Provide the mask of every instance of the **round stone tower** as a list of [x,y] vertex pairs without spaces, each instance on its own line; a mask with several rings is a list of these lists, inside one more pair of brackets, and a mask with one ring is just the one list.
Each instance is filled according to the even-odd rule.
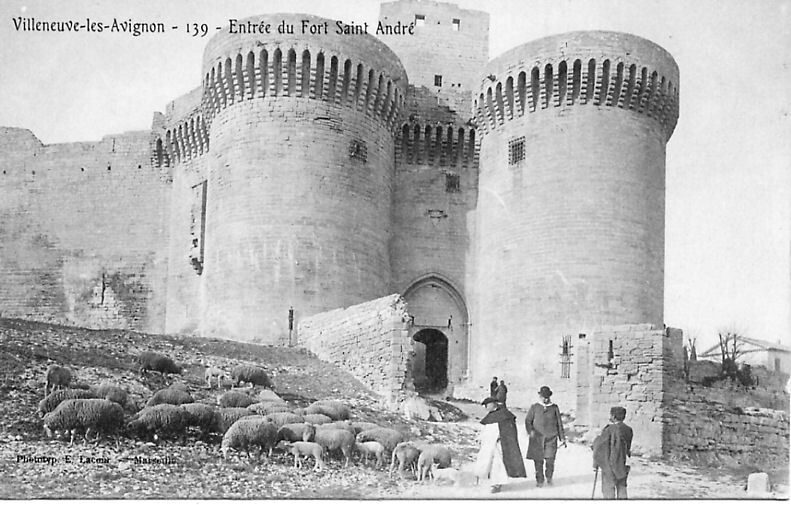
[[479,370],[478,383],[493,375],[504,376],[514,394],[534,401],[538,387],[547,382],[562,400],[573,401],[575,349],[589,333],[602,326],[647,323],[662,325],[665,209],[665,148],[678,119],[678,66],[664,49],[645,39],[623,33],[575,32],[541,39],[513,49],[487,64],[475,106],[481,138],[474,295],[475,347],[473,370]]
[[[283,344],[289,337],[289,310],[292,306],[297,318],[379,297],[388,293],[390,274],[388,249],[394,164],[394,126],[407,84],[406,73],[394,52],[370,35],[335,35],[333,21],[310,15],[276,14],[240,20],[232,34],[227,28],[211,39],[205,51],[203,66],[203,108],[211,145],[208,167],[202,334]],[[268,24],[271,34],[261,33]]]

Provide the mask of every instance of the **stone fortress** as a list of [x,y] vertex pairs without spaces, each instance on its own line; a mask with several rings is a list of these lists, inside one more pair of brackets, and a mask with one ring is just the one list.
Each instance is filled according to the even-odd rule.
[[295,24],[296,35],[218,32],[207,44],[197,88],[168,104],[165,113],[155,113],[151,130],[107,136],[98,142],[43,145],[28,129],[0,128],[0,309],[2,315],[97,328],[126,328],[149,332],[185,333],[278,345],[300,345],[344,366],[378,391],[391,395],[413,388],[480,400],[493,374],[507,380],[510,404],[526,405],[535,400],[538,387],[548,383],[581,424],[600,424],[612,403],[626,404],[647,448],[667,446],[668,381],[681,367],[681,332],[663,326],[665,150],[679,116],[679,71],[671,55],[651,41],[623,33],[574,32],[523,44],[490,61],[488,51],[489,14],[429,0],[399,0],[381,4],[380,22],[415,24],[414,35],[300,35],[301,20],[328,21],[311,15],[275,14],[249,20]]

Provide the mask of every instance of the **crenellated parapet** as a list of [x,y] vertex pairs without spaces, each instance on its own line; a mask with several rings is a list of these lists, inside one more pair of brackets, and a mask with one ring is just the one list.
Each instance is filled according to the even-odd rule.
[[476,140],[476,129],[470,125],[452,124],[435,124],[413,121],[402,124],[395,146],[396,150],[396,160],[403,164],[419,164],[446,167],[464,168],[477,166],[479,149],[479,144]]
[[155,149],[155,155],[156,163],[160,166],[169,166],[200,156],[209,151],[209,138],[207,125],[201,110],[196,110],[191,114],[165,130],[156,142]]
[[[397,56],[379,40],[369,35],[339,35],[334,33],[335,21],[308,15],[275,14],[241,20],[237,26],[248,27],[270,25],[273,32],[281,22],[294,26],[297,34],[230,33],[227,28],[209,42],[204,55],[203,108],[205,120],[209,125],[220,110],[245,101],[286,97],[314,100],[341,107],[346,107],[377,119],[393,132],[404,98],[407,85],[407,76]],[[327,27],[328,32],[315,35],[301,34],[302,20],[309,20],[311,26]]]
[[590,31],[569,33],[545,38],[515,48],[489,63],[484,71],[478,96],[474,103],[476,122],[484,135],[508,122],[548,109],[582,106],[614,107],[652,118],[659,122],[666,140],[670,138],[677,123],[679,112],[679,72],[675,61],[664,49],[646,39],[623,33]]

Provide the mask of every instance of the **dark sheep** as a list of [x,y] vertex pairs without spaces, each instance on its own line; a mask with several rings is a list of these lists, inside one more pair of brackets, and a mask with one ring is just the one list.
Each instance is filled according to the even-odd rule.
[[224,435],[222,440],[221,449],[225,458],[230,449],[245,449],[248,455],[250,447],[255,445],[260,447],[259,457],[266,449],[270,457],[273,449],[277,442],[277,435],[278,429],[273,423],[269,422],[262,416],[251,416],[237,420],[228,430]]
[[90,390],[94,394],[96,398],[100,398],[108,400],[121,405],[122,407],[126,405],[127,393],[123,388],[115,384],[105,382],[96,387],[92,387]]
[[377,429],[366,430],[359,433],[356,438],[358,442],[375,441],[380,442],[388,452],[392,451],[400,442],[404,441],[404,435],[396,430],[388,428],[375,428]]
[[166,436],[184,434],[184,429],[190,420],[190,416],[186,410],[179,406],[168,404],[159,404],[144,408],[132,419],[127,424],[129,429],[135,431],[143,431],[149,433],[153,433],[155,439]]
[[350,431],[335,429],[317,429],[312,441],[322,446],[326,452],[330,452],[340,450],[345,458],[345,462],[344,467],[348,467],[355,444],[355,437]]
[[70,369],[56,365],[50,365],[46,371],[44,395],[47,396],[52,391],[56,389],[64,388],[68,387],[72,377],[72,373]]
[[278,431],[277,438],[278,442],[284,440],[291,442],[302,441],[309,441],[314,437],[316,430],[314,426],[306,423],[290,423],[282,426]]
[[184,403],[179,406],[184,409],[187,414],[186,426],[191,426],[198,427],[204,434],[209,432],[213,429],[215,421],[215,410],[209,405],[201,403]]
[[255,403],[254,399],[245,393],[238,391],[228,391],[220,396],[217,401],[220,407],[238,407],[245,408]]
[[162,374],[182,374],[182,369],[170,358],[158,353],[150,351],[145,351],[138,356],[139,369],[140,375],[149,370],[159,372]]
[[232,369],[232,381],[235,386],[237,386],[241,383],[245,383],[250,382],[253,386],[257,385],[269,388],[272,388],[272,384],[265,370],[259,367],[248,365],[238,365]]
[[102,399],[73,399],[62,401],[55,410],[45,415],[43,421],[44,428],[51,439],[54,430],[71,430],[70,444],[72,444],[77,429],[85,429],[85,441],[87,442],[91,430],[97,431],[97,437],[103,433],[114,433],[123,425],[124,415],[123,410],[118,404]]
[[216,433],[223,434],[239,419],[253,415],[250,411],[244,408],[221,408],[215,411],[215,420],[211,431]]
[[176,389],[166,388],[156,392],[146,403],[146,407],[151,407],[157,405],[163,404],[180,405],[186,403],[192,403],[195,401],[189,393]]
[[89,391],[78,389],[61,389],[51,393],[39,402],[37,411],[40,418],[46,414],[55,410],[59,404],[66,400],[73,399],[84,399],[95,398],[95,396]]

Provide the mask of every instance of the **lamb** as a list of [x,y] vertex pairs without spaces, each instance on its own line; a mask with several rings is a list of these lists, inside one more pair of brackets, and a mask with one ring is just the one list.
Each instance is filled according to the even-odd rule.
[[346,405],[339,401],[333,400],[320,400],[312,404],[305,409],[305,414],[325,414],[333,420],[344,420],[350,418],[350,409]]
[[259,367],[248,365],[238,365],[232,369],[232,380],[234,385],[237,386],[243,382],[248,382],[254,385],[258,385],[269,388],[272,388],[272,384],[265,370]]
[[435,482],[445,480],[453,482],[456,485],[458,485],[461,474],[459,470],[454,468],[440,468],[438,464],[434,463],[436,464],[431,465],[431,469],[432,481]]
[[278,442],[283,440],[291,442],[302,441],[309,441],[314,437],[316,430],[313,425],[304,423],[291,423],[282,426],[278,431],[277,438]]
[[269,414],[265,416],[270,422],[272,422],[278,426],[278,428],[286,424],[295,423],[299,423],[303,422],[303,418],[295,414],[287,412],[281,412]]
[[256,445],[260,447],[259,457],[263,453],[265,449],[268,450],[268,456],[271,456],[273,449],[277,442],[277,434],[278,430],[276,426],[261,416],[252,416],[246,418],[238,419],[228,430],[223,437],[221,447],[224,457],[227,457],[227,453],[231,448],[236,449],[244,448],[249,456],[249,452],[250,446]]
[[325,451],[329,452],[337,450],[340,450],[345,458],[345,462],[344,467],[348,467],[355,444],[355,436],[348,431],[336,429],[317,429],[312,441],[317,443],[323,447]]
[[140,365],[139,372],[142,376],[146,370],[150,370],[159,372],[164,375],[169,373],[180,374],[182,373],[182,369],[170,358],[158,353],[150,351],[144,351],[138,358],[138,362]]
[[57,365],[50,365],[46,372],[44,395],[47,396],[52,391],[56,389],[64,388],[68,387],[72,377],[72,373],[70,369],[65,367],[61,367]]
[[161,404],[147,407],[140,411],[127,425],[130,430],[140,431],[153,432],[155,440],[159,439],[161,435],[169,435],[182,434],[190,419],[190,416],[187,411],[179,406],[168,404]]
[[377,428],[375,429],[367,430],[360,432],[357,436],[357,442],[376,441],[381,443],[388,452],[393,450],[398,444],[404,440],[404,435],[396,430],[388,428]]
[[217,400],[218,405],[221,407],[238,407],[245,408],[255,403],[255,400],[248,395],[239,391],[228,391],[220,396]]
[[250,411],[244,408],[222,408],[215,411],[215,419],[211,431],[221,434],[223,434],[238,420],[253,415]]
[[301,468],[302,464],[300,456],[313,456],[315,461],[314,470],[317,471],[323,469],[324,463],[322,456],[323,454],[323,448],[318,443],[301,441],[293,442],[282,441],[277,445],[295,456],[295,460],[294,468]]
[[125,406],[127,398],[127,394],[125,390],[118,385],[107,382],[103,382],[99,386],[90,388],[90,391],[94,394],[96,398],[102,398],[116,403],[122,406]]
[[216,377],[217,388],[219,389],[221,386],[221,380],[225,380],[229,379],[228,374],[223,370],[219,368],[215,367],[208,367],[205,371],[204,376],[207,383],[209,390],[212,386],[212,379]]
[[438,445],[428,445],[423,448],[418,460],[418,480],[425,480],[431,469],[432,465],[437,464],[439,468],[446,468],[451,466],[451,454],[449,449],[444,446]]
[[380,443],[375,441],[367,441],[369,442],[355,443],[355,451],[361,454],[361,455],[367,463],[370,456],[376,456],[376,468],[382,467],[385,463],[385,458],[384,454],[385,450],[384,446]]
[[53,411],[45,415],[43,421],[44,428],[48,436],[52,438],[53,430],[71,430],[70,446],[72,444],[77,429],[85,429],[85,441],[87,442],[91,430],[96,431],[98,436],[105,432],[114,433],[123,425],[124,415],[123,410],[118,404],[102,399],[72,399],[64,401]]
[[146,407],[151,407],[157,405],[163,404],[180,405],[186,403],[192,403],[195,401],[189,393],[176,389],[170,388],[166,388],[156,392],[146,403]]
[[46,414],[53,411],[62,402],[71,399],[83,399],[96,398],[90,391],[88,391],[77,389],[61,389],[51,393],[39,402],[37,411],[40,418]]
[[376,429],[380,428],[380,426],[374,423],[361,421],[353,421],[350,423],[354,430],[355,430],[356,435],[363,431],[369,430]]
[[303,416],[304,422],[316,425],[321,425],[332,422],[332,420],[330,417],[323,414],[307,414]]
[[211,431],[215,424],[215,410],[209,405],[201,403],[184,403],[179,406],[187,413],[186,422],[186,426],[193,426],[197,427],[205,434]]
[[404,469],[408,467],[412,469],[414,475],[417,476],[417,469],[416,464],[421,452],[419,448],[414,444],[410,442],[401,442],[395,446],[392,452],[390,469],[388,470],[391,476],[396,466],[396,461],[398,461],[398,471],[402,478]]
[[282,403],[268,402],[258,402],[247,406],[247,409],[251,411],[261,415],[265,415],[282,412],[291,412],[291,408],[286,404]]

